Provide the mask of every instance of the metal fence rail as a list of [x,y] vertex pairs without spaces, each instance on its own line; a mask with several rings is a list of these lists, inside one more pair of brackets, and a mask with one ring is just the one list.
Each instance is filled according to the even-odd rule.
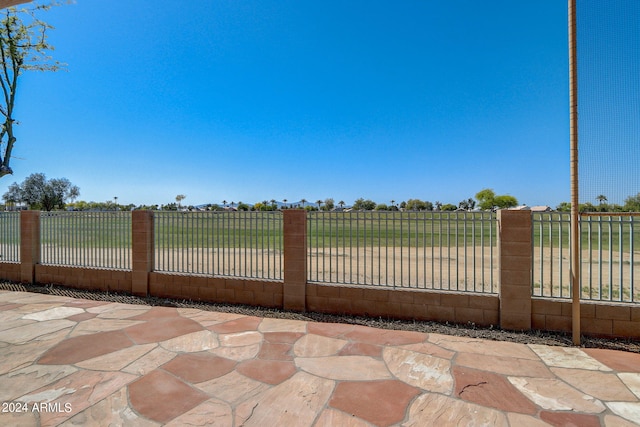
[[636,215],[611,215],[597,216],[589,215],[581,218],[582,241],[582,263],[581,280],[582,294],[584,299],[632,302],[640,302],[640,242],[640,214]]
[[[581,250],[581,267],[580,278],[582,298],[588,300],[629,302],[640,302],[640,218],[640,214],[590,214],[581,216],[580,220]],[[533,219],[534,244],[533,259],[533,287],[532,292],[534,296],[570,298],[571,252],[569,242],[569,215],[558,213],[535,213]]]
[[122,269],[130,269],[132,248],[131,237],[131,212],[41,212],[41,264],[97,268]]
[[532,295],[537,296],[567,298],[571,298],[570,281],[571,256],[570,239],[570,215],[566,213],[552,213],[532,213],[533,242]]
[[495,214],[482,212],[310,212],[308,218],[308,280],[312,282],[386,286],[396,288],[419,288],[488,293],[497,293],[497,222]]
[[154,216],[155,252],[155,270],[157,271],[282,280],[283,276],[283,221],[281,212],[156,212]]
[[20,262],[20,212],[0,212],[0,262]]

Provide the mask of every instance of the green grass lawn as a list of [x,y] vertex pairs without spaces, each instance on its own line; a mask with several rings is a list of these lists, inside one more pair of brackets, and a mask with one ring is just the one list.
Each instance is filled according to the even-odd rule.
[[[581,249],[586,250],[590,249],[608,251],[610,247],[614,252],[622,251],[629,252],[633,246],[633,251],[640,251],[640,215],[635,217],[621,216],[613,216],[581,217]],[[550,247],[559,248],[561,243],[563,248],[569,248],[570,242],[570,214],[550,213],[534,214],[533,233],[534,247]],[[630,239],[633,234],[633,241]]]

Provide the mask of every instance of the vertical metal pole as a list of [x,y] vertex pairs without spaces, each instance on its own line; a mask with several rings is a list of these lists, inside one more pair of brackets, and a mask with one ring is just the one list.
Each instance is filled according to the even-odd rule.
[[570,114],[570,160],[571,190],[571,251],[572,255],[571,264],[572,304],[572,336],[574,345],[580,345],[580,252],[578,178],[578,146],[577,71],[576,4],[576,0],[568,0],[569,54]]

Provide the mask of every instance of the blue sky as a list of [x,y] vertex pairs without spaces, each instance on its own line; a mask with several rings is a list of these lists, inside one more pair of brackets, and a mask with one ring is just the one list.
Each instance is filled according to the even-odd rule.
[[567,2],[554,0],[315,1],[134,0],[129,2],[77,0],[75,4],[54,8],[42,17],[57,28],[50,35],[55,58],[68,64],[66,72],[23,74],[15,117],[20,121],[12,166],[15,173],[0,180],[0,192],[34,172],[44,172],[49,178],[66,177],[79,186],[82,200],[144,204],[173,202],[177,194],[186,194],[185,204],[272,200],[316,200],[331,197],[349,204],[361,196],[382,203],[412,198],[456,204],[486,187],[518,198],[521,203],[555,205],[569,199]]

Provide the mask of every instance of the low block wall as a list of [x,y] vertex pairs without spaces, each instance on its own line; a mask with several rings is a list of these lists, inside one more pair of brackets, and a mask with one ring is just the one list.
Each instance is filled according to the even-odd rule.
[[12,281],[16,281],[16,282],[21,280],[21,264],[19,263],[4,262],[0,262],[0,277],[6,280]]
[[35,264],[35,280],[37,283],[56,284],[81,289],[131,293],[131,287],[132,275],[131,271],[106,269],[86,268]]
[[195,276],[152,272],[149,276],[149,295],[163,298],[184,299],[199,301],[249,305],[273,308],[283,308],[283,282],[201,276]]
[[497,295],[487,295],[437,292],[411,289],[393,289],[359,286],[341,286],[307,283],[306,290],[307,310],[316,312],[374,317],[386,317],[402,319],[463,323],[471,322],[482,326],[499,325],[499,308],[500,302]]
[[[619,304],[608,302],[581,302],[581,331],[583,335],[640,339],[640,306],[633,306],[626,304]],[[555,300],[540,298],[532,298],[532,329],[571,332],[572,326],[572,309],[570,301]]]

